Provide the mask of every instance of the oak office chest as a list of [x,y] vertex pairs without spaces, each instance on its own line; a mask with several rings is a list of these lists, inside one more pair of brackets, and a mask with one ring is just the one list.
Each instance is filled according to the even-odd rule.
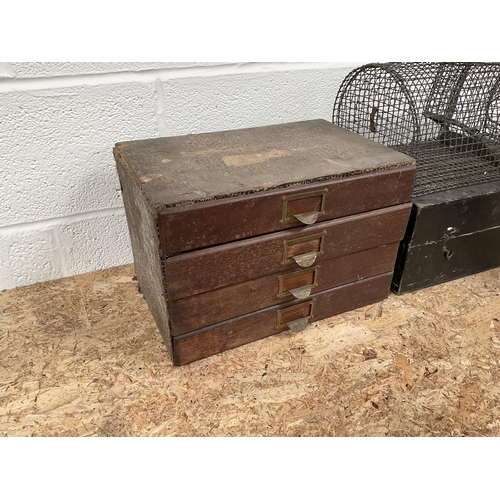
[[299,332],[310,322],[382,300],[388,296],[398,247],[405,231],[411,207],[409,200],[415,173],[415,160],[321,119],[263,127],[117,143],[114,150],[124,201],[139,286],[176,365],[185,364],[288,329]]

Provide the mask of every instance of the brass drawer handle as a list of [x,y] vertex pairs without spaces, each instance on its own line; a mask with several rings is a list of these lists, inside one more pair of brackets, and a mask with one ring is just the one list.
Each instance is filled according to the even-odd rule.
[[318,252],[309,252],[304,254],[293,256],[293,260],[301,267],[309,267],[314,264],[318,255]]
[[317,286],[318,274],[319,266],[308,268],[309,269],[304,269],[283,275],[278,276],[278,298],[286,297],[291,295],[299,299],[303,299],[309,296],[313,288]]
[[291,264],[295,262],[301,267],[309,267],[314,263],[317,257],[323,253],[323,251],[325,240],[325,232],[321,232],[290,240],[284,241],[283,255],[282,260],[283,265]]
[[294,321],[288,322],[287,325],[291,331],[295,332],[299,332],[305,329],[308,325],[308,318],[301,318]]
[[315,223],[320,215],[324,215],[325,211],[325,205],[327,189],[326,189],[316,191],[291,195],[287,195],[283,197],[282,217],[281,221],[285,224],[296,222],[297,220],[304,224],[309,225]]
[[313,224],[317,221],[319,214],[319,212],[310,212],[301,214],[296,214],[292,217],[294,217],[299,221],[304,224],[309,225]]
[[313,312],[314,300],[300,303],[284,309],[277,310],[277,318],[276,329],[283,329],[287,327],[293,331],[302,331],[308,324],[309,320],[313,318]]
[[289,291],[295,298],[299,299],[303,299],[308,297],[311,293],[312,289],[312,285],[306,285],[304,286],[289,290]]

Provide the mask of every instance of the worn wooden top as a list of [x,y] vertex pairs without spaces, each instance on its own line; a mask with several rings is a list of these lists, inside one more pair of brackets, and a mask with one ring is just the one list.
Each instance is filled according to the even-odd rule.
[[307,121],[245,129],[172,137],[166,137],[118,143],[114,149],[115,159],[137,178],[147,196],[155,206],[173,206],[272,189],[319,180],[351,175],[416,163],[413,159],[401,153],[323,120]]

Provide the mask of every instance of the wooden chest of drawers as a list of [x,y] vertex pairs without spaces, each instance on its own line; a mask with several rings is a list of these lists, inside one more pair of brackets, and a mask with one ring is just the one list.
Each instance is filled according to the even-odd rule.
[[315,120],[257,128],[118,143],[114,150],[124,201],[139,286],[176,365],[185,364],[288,329],[299,332],[310,322],[382,300],[388,296],[398,247],[405,231],[411,207],[409,200],[415,172],[415,161],[409,157],[322,120]]

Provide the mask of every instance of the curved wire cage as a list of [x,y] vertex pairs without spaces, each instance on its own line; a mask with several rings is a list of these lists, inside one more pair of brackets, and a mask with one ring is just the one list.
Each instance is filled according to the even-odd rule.
[[419,196],[436,192],[500,179],[500,63],[384,63],[364,65],[350,72],[340,86],[333,110],[333,123],[409,155],[417,160],[417,171],[412,197]]

